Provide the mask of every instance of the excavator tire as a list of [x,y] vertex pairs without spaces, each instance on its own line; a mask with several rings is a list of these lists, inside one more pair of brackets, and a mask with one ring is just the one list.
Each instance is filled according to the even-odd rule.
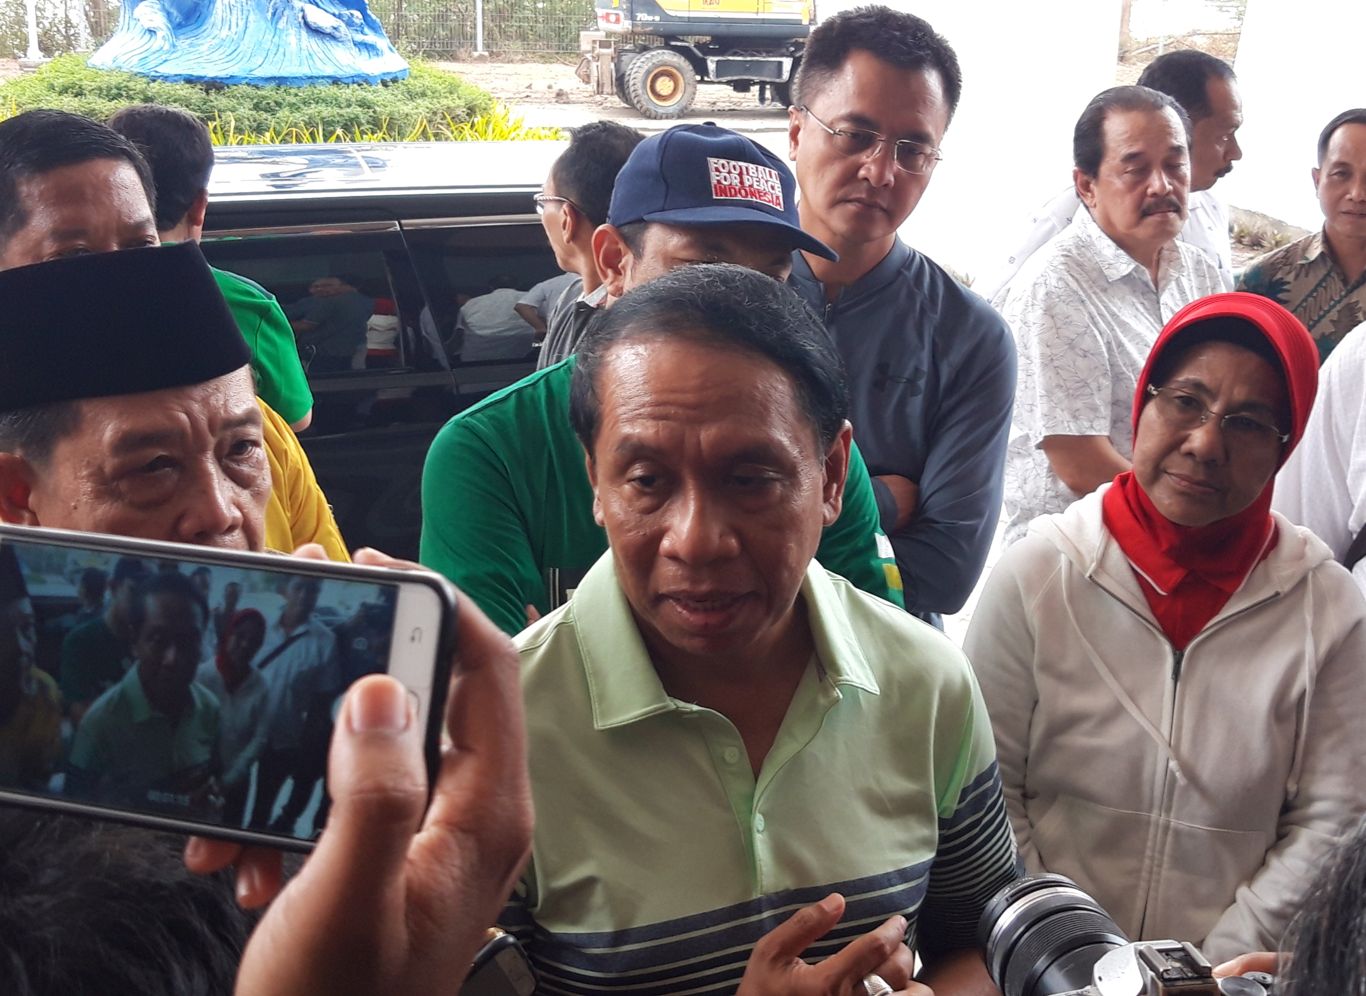
[[680,117],[687,112],[696,97],[697,81],[692,65],[679,53],[669,49],[655,49],[641,54],[631,61],[626,71],[627,102],[644,116],[653,119],[668,120]]

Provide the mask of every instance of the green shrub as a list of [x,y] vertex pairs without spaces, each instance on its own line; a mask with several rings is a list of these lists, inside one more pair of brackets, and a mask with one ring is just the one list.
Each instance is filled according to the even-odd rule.
[[555,127],[528,127],[522,118],[513,115],[505,105],[497,104],[491,112],[470,120],[458,122],[448,116],[432,121],[420,119],[416,126],[406,132],[394,130],[386,120],[376,126],[348,131],[338,128],[328,131],[320,126],[298,125],[281,130],[251,131],[238,130],[232,120],[214,119],[208,122],[211,142],[217,146],[272,144],[317,144],[338,142],[497,141],[553,140],[566,137]]
[[451,74],[421,63],[413,63],[408,79],[376,86],[360,84],[305,87],[207,86],[158,82],[130,73],[91,69],[80,54],[56,58],[36,72],[0,85],[0,118],[33,108],[53,108],[105,120],[128,103],[151,103],[183,107],[225,133],[238,136],[308,134],[336,141],[338,133],[348,137],[385,135],[390,141],[416,136],[425,140],[455,138],[454,130],[497,110],[491,95]]

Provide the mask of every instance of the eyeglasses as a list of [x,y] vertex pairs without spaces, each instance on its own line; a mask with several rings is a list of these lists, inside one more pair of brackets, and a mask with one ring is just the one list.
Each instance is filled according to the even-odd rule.
[[1145,392],[1153,398],[1157,413],[1170,427],[1183,431],[1191,431],[1205,424],[1211,415],[1218,416],[1221,430],[1231,445],[1241,444],[1251,446],[1270,443],[1273,439],[1283,444],[1291,437],[1277,427],[1254,416],[1240,413],[1222,414],[1206,407],[1198,397],[1175,388],[1167,387],[1159,388],[1148,385]]
[[[857,129],[836,129],[828,125],[811,112],[808,107],[802,106],[797,109],[804,112],[831,136],[835,149],[843,155],[851,157],[878,154],[884,144],[892,140],[875,132]],[[893,161],[900,171],[912,174],[924,174],[930,172],[942,157],[941,150],[907,139],[893,141]]]
[[546,209],[546,205],[552,203],[561,203],[569,205],[581,211],[573,201],[565,197],[541,193],[537,193],[533,198],[535,205],[535,210],[538,215],[544,215]]

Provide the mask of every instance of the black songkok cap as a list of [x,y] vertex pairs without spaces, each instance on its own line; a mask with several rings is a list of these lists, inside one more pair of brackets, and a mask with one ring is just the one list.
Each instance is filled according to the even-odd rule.
[[206,382],[246,366],[251,355],[197,243],[187,242],[169,247],[142,248],[61,259],[0,272],[0,411],[11,411],[55,402],[140,393]]

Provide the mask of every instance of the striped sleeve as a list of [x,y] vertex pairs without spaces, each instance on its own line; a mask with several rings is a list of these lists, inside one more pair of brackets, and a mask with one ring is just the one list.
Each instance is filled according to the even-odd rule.
[[963,787],[953,813],[939,819],[939,841],[931,870],[926,898],[917,918],[917,947],[924,958],[976,945],[976,924],[988,901],[999,889],[1022,874],[1004,804],[1001,782],[995,761]]

